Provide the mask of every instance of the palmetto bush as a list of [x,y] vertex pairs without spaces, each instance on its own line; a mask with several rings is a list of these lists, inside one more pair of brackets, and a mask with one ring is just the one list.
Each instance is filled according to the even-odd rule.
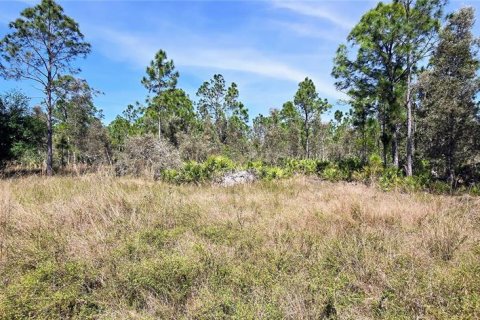
[[237,167],[233,161],[226,157],[222,156],[210,156],[205,162],[201,163],[194,161],[186,161],[180,169],[173,169],[169,168],[162,172],[162,179],[168,182],[179,183],[198,183],[212,180],[219,177],[228,172],[234,171]]

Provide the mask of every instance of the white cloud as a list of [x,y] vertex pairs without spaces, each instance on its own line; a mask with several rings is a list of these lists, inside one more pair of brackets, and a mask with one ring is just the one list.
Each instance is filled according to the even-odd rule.
[[153,57],[158,47],[154,45],[150,40],[145,37],[134,35],[105,28],[96,28],[90,32],[90,33],[96,41],[96,46],[98,46],[104,55],[115,61],[126,61],[131,63],[137,67],[145,67]]
[[353,22],[349,20],[344,18],[344,15],[339,15],[329,9],[324,5],[320,5],[316,3],[297,1],[287,1],[273,0],[272,2],[275,7],[292,11],[302,15],[304,15],[326,20],[343,29],[350,30],[354,26]]
[[205,48],[197,43],[192,43],[183,38],[180,43],[163,43],[160,47],[156,37],[148,37],[136,35],[101,28],[94,33],[99,40],[100,48],[109,58],[119,61],[127,61],[138,67],[144,68],[149,62],[159,48],[164,48],[174,60],[177,67],[196,67],[208,69],[236,71],[270,78],[298,83],[308,76],[313,79],[320,94],[335,98],[344,98],[343,94],[337,91],[332,84],[322,80],[309,73],[273,58],[265,55],[257,50],[245,48]]
[[337,42],[346,36],[345,34],[325,29],[321,30],[317,27],[310,24],[293,22],[279,21],[274,21],[271,23],[277,27],[287,29],[303,37],[316,38],[333,42]]

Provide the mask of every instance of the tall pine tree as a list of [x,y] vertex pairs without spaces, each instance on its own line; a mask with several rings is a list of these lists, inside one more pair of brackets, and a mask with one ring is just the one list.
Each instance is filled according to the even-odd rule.
[[441,33],[439,44],[431,61],[431,69],[423,74],[421,78],[421,94],[422,100],[420,128],[423,152],[432,163],[454,186],[457,180],[457,176],[462,165],[472,163],[478,151],[476,146],[479,130],[479,111],[476,97],[480,88],[480,81],[477,75],[480,65],[477,57],[480,41],[471,34],[474,23],[474,9],[468,7],[460,10],[449,17],[447,24]]

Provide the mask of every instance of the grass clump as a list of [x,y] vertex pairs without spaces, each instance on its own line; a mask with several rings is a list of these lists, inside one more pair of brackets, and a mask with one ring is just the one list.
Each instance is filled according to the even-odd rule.
[[96,279],[95,275],[86,267],[78,263],[73,262],[59,263],[50,261],[42,263],[31,270],[26,271],[19,276],[2,287],[2,295],[0,301],[0,316],[4,319],[23,319],[27,318],[44,319],[60,318],[83,319],[94,319],[101,311],[101,304],[95,300],[93,292],[101,285]]

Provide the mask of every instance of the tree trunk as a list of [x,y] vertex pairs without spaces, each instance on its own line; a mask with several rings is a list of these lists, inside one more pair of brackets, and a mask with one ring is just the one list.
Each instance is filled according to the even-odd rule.
[[407,110],[407,163],[406,173],[408,177],[413,175],[413,129],[412,131],[413,125],[413,115],[411,97],[411,82],[410,57],[410,53],[408,53],[407,62],[407,94],[406,98]]
[[398,169],[399,167],[399,136],[398,138],[399,130],[399,126],[397,123],[395,126],[393,138],[392,143],[392,156],[393,166]]
[[382,121],[381,130],[382,130],[381,137],[382,146],[383,166],[385,169],[387,166],[387,154],[388,142],[386,130],[386,125],[385,116],[382,117]]
[[160,141],[162,136],[161,129],[161,121],[160,116],[159,114],[158,125],[158,137]]
[[304,128],[305,126],[305,148],[306,158],[309,159],[310,155],[309,143],[309,139],[310,129],[308,123],[309,119],[308,118],[308,114],[306,114],[305,119]]
[[308,160],[310,156],[309,143],[309,138],[307,134],[306,141],[306,157]]
[[161,126],[161,112],[162,108],[159,104],[158,109],[158,138],[160,141],[162,137]]
[[51,51],[51,46],[50,41],[47,46],[48,57],[47,78],[46,92],[47,96],[47,132],[47,176],[53,176],[53,107],[53,78],[52,73],[53,59],[53,55]]
[[362,121],[362,140],[363,138],[362,145],[362,154],[361,156],[362,164],[366,164],[367,162],[367,140],[366,126],[365,121]]
[[52,93],[50,88],[47,88],[47,161],[46,166],[47,164],[46,172],[47,176],[52,176],[53,174],[53,143],[52,139],[53,133],[53,123],[52,114],[53,110],[52,101]]

